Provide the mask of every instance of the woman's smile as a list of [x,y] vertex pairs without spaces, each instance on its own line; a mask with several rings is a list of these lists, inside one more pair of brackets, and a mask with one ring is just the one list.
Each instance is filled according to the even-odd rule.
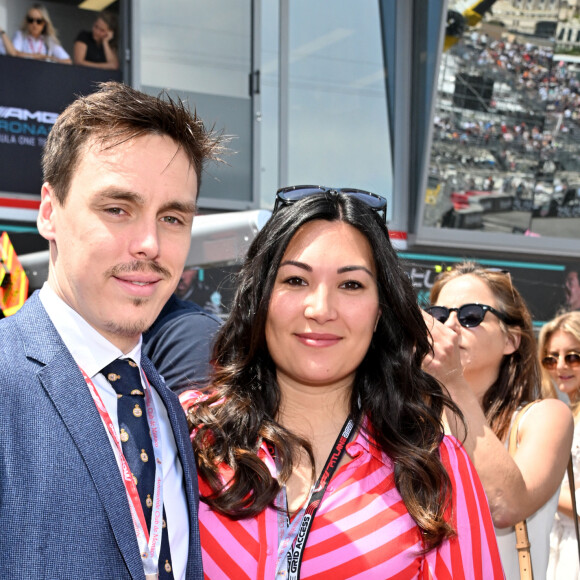
[[369,242],[357,229],[343,222],[331,222],[316,220],[302,226],[288,245],[278,270],[269,305],[265,334],[269,352],[276,366],[278,378],[283,388],[284,379],[300,384],[328,386],[352,382],[356,368],[360,365],[369,347],[379,314],[378,295],[373,255]]

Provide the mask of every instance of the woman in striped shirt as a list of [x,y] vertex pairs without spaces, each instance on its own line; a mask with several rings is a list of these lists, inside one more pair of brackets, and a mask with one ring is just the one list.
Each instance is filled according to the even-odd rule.
[[438,382],[422,371],[421,362],[429,349],[428,334],[411,285],[391,245],[385,222],[386,200],[367,192],[300,186],[279,190],[273,216],[252,243],[239,277],[232,313],[219,333],[214,351],[215,372],[209,393],[189,392],[181,395],[192,431],[193,445],[197,455],[201,496],[200,527],[204,568],[207,578],[437,578],[504,578],[485,495],[466,453],[454,438],[444,436],[441,419],[444,408],[457,410]]

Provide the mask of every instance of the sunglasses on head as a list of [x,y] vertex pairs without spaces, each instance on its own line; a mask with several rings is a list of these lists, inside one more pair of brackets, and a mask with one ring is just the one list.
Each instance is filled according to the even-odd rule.
[[26,19],[29,24],[35,23],[41,25],[39,24],[44,24],[44,22],[45,22],[43,18],[34,18],[30,16],[27,16]]
[[424,310],[441,323],[446,323],[452,311],[456,312],[458,321],[462,327],[469,328],[477,327],[484,319],[486,312],[490,311],[506,324],[511,322],[507,316],[490,306],[482,304],[473,303],[465,304],[456,308],[450,308],[443,306],[430,306]]
[[[576,352],[568,352],[563,356],[565,364],[569,367],[574,368],[580,367],[580,354]],[[548,355],[543,358],[541,362],[543,367],[548,370],[552,370],[556,368],[560,357],[552,355]]]
[[280,208],[294,203],[302,199],[311,195],[326,193],[335,195],[339,193],[355,197],[377,212],[383,219],[386,223],[386,216],[387,200],[381,196],[367,191],[349,188],[330,188],[322,186],[312,185],[301,185],[297,186],[291,186],[279,189],[276,194],[276,199],[273,211],[273,214]]

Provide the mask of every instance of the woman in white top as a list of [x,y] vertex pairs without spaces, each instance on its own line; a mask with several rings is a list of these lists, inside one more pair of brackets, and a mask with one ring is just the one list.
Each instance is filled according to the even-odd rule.
[[16,52],[16,56],[66,64],[71,64],[72,61],[69,55],[60,44],[56,32],[46,8],[40,4],[34,4],[29,9],[22,23],[20,30],[16,32],[13,41],[13,45]]
[[520,423],[517,436],[518,449],[513,457],[507,451],[507,438],[516,412],[527,403],[541,398],[540,385],[540,370],[530,313],[518,291],[513,287],[509,273],[496,270],[488,270],[471,263],[463,263],[444,273],[437,279],[431,291],[431,307],[427,309],[433,318],[426,317],[434,342],[434,356],[425,360],[425,368],[442,382],[464,414],[467,431],[452,417],[448,415],[448,427],[464,444],[479,474],[489,502],[507,580],[520,579],[514,527],[517,522],[526,519],[531,546],[532,566],[535,580],[545,579],[549,552],[549,534],[557,504],[558,490],[565,471],[572,441],[573,425],[571,412],[563,402],[553,399],[541,400],[529,408]]
[[[542,389],[547,396],[557,398],[556,389],[569,398],[575,423],[572,451],[575,484],[576,490],[580,490],[580,330],[580,312],[575,311],[563,314],[544,325],[540,334],[538,350],[543,369]],[[568,479],[565,475],[560,493],[557,512],[550,537],[550,557],[548,569],[548,579],[553,580],[578,579],[580,575],[578,548],[573,519],[574,515]]]

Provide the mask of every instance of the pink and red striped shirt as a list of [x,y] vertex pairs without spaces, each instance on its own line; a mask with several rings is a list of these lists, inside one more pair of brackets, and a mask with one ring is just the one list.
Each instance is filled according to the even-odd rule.
[[[339,468],[332,478],[314,519],[304,553],[300,575],[302,579],[354,578],[359,579],[470,579],[491,580],[504,578],[488,504],[479,479],[465,451],[456,439],[446,436],[440,447],[441,459],[451,478],[452,496],[451,519],[458,536],[445,541],[437,548],[424,555],[419,553],[424,547],[419,529],[409,514],[395,485],[392,460],[360,434],[346,448],[351,460]],[[205,579],[275,579],[278,544],[278,520],[276,510],[269,508],[254,518],[234,521],[211,510],[205,503],[201,503],[199,512],[202,553]],[[262,445],[259,455],[275,477],[275,463],[266,445]],[[183,406],[187,409],[199,401],[199,392],[185,392],[180,397]],[[200,494],[206,496],[210,491],[206,483],[200,479]]]

